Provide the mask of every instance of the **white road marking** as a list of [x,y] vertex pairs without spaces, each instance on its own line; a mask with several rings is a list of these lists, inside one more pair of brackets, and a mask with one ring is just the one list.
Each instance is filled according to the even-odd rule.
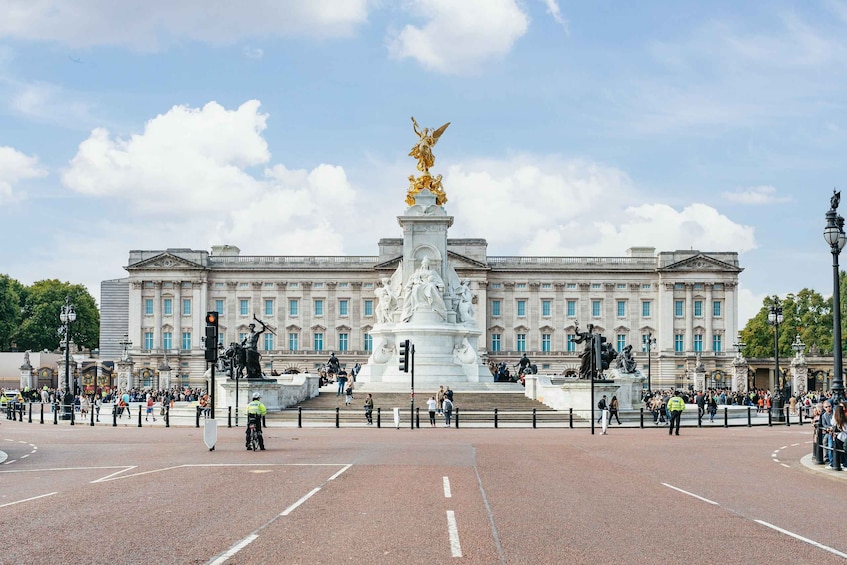
[[0,509],[1,508],[14,505],[21,503],[39,499],[42,498],[53,495],[58,493],[58,491],[53,492],[37,496],[21,500],[0,505]]
[[669,484],[665,483],[660,483],[667,487],[682,493],[693,497],[705,502],[713,505],[720,506],[718,503],[702,497]]
[[755,522],[775,530],[779,532],[829,552],[840,557],[847,558],[847,554],[804,537],[766,522],[761,520],[754,520]]
[[351,464],[348,464],[345,466],[336,473],[329,478],[328,481],[331,481],[335,479],[352,466]]
[[290,514],[294,510],[322,489],[320,487],[316,487],[293,504],[284,510],[279,516],[286,516]]
[[210,565],[220,565],[224,563],[253,541],[259,537],[255,534],[251,534],[233,546],[226,552],[214,560],[210,562]]
[[448,509],[447,513],[448,531],[450,541],[451,553],[453,557],[462,557],[461,545],[460,545],[458,529],[454,511]]
[[790,466],[786,464],[782,463],[781,464],[781,465],[787,468],[790,468]]
[[446,475],[444,478],[443,476],[443,486],[444,494],[445,498],[451,498],[451,491],[449,479]]

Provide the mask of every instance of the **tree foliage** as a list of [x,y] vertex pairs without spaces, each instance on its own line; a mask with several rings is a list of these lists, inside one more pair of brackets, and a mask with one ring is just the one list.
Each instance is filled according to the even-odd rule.
[[19,350],[56,350],[62,340],[60,314],[67,296],[75,307],[76,321],[71,324],[71,338],[76,345],[93,349],[99,346],[99,312],[94,299],[83,285],[75,285],[54,279],[39,281],[24,289],[22,304],[22,320],[14,336]]
[[22,284],[6,275],[0,275],[0,351],[9,351],[12,343],[15,339],[15,334],[21,323],[24,288]]
[[[833,298],[824,299],[822,295],[813,290],[804,289],[796,294],[789,294],[783,299],[779,301],[783,308],[784,321],[779,327],[779,338],[778,349],[780,357],[789,358],[795,355],[792,344],[797,334],[806,346],[806,352],[814,345],[824,354],[831,354],[833,350]],[[768,323],[770,308],[778,298],[770,296],[765,298],[759,312],[751,319],[740,333],[745,346],[743,353],[746,357],[774,357],[774,326]],[[846,350],[844,325],[847,320],[847,305],[844,300],[847,295],[847,273],[840,272],[840,284],[842,335],[842,347]]]

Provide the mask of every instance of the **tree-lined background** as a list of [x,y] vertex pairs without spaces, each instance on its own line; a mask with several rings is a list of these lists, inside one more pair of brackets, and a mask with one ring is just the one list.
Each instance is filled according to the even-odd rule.
[[53,351],[58,350],[62,337],[60,333],[61,324],[60,317],[61,310],[68,295],[75,308],[77,316],[75,322],[71,324],[71,339],[79,347],[94,349],[99,347],[99,332],[100,316],[96,302],[84,286],[54,279],[38,281],[28,287],[5,275],[0,275],[0,350],[7,351],[14,349],[21,351]]

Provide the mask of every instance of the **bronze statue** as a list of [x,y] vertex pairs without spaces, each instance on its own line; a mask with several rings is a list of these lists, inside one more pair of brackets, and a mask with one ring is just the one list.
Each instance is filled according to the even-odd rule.
[[831,210],[835,211],[838,207],[840,202],[840,191],[835,191],[837,190],[833,189],[833,195],[831,198]]
[[242,342],[242,347],[244,347],[246,354],[247,379],[263,379],[260,363],[260,355],[258,351],[258,342],[260,334],[264,332],[267,328],[265,324],[254,316],[254,320],[258,322],[262,326],[261,330],[256,331],[256,324],[249,324],[249,332]]

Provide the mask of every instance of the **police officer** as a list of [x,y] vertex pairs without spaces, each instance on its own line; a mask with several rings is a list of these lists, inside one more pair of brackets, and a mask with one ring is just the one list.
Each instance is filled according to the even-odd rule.
[[669,436],[674,432],[674,426],[676,426],[675,435],[679,436],[679,431],[682,413],[685,407],[685,402],[681,397],[679,391],[675,391],[674,396],[669,399],[667,403],[667,407],[670,417]]
[[262,426],[262,418],[267,414],[267,409],[261,401],[261,395],[258,391],[252,394],[252,400],[246,407],[248,425],[245,431],[246,443],[246,447],[249,451],[250,447],[250,436],[249,424],[254,423],[257,431],[260,450],[265,450],[263,439]]

